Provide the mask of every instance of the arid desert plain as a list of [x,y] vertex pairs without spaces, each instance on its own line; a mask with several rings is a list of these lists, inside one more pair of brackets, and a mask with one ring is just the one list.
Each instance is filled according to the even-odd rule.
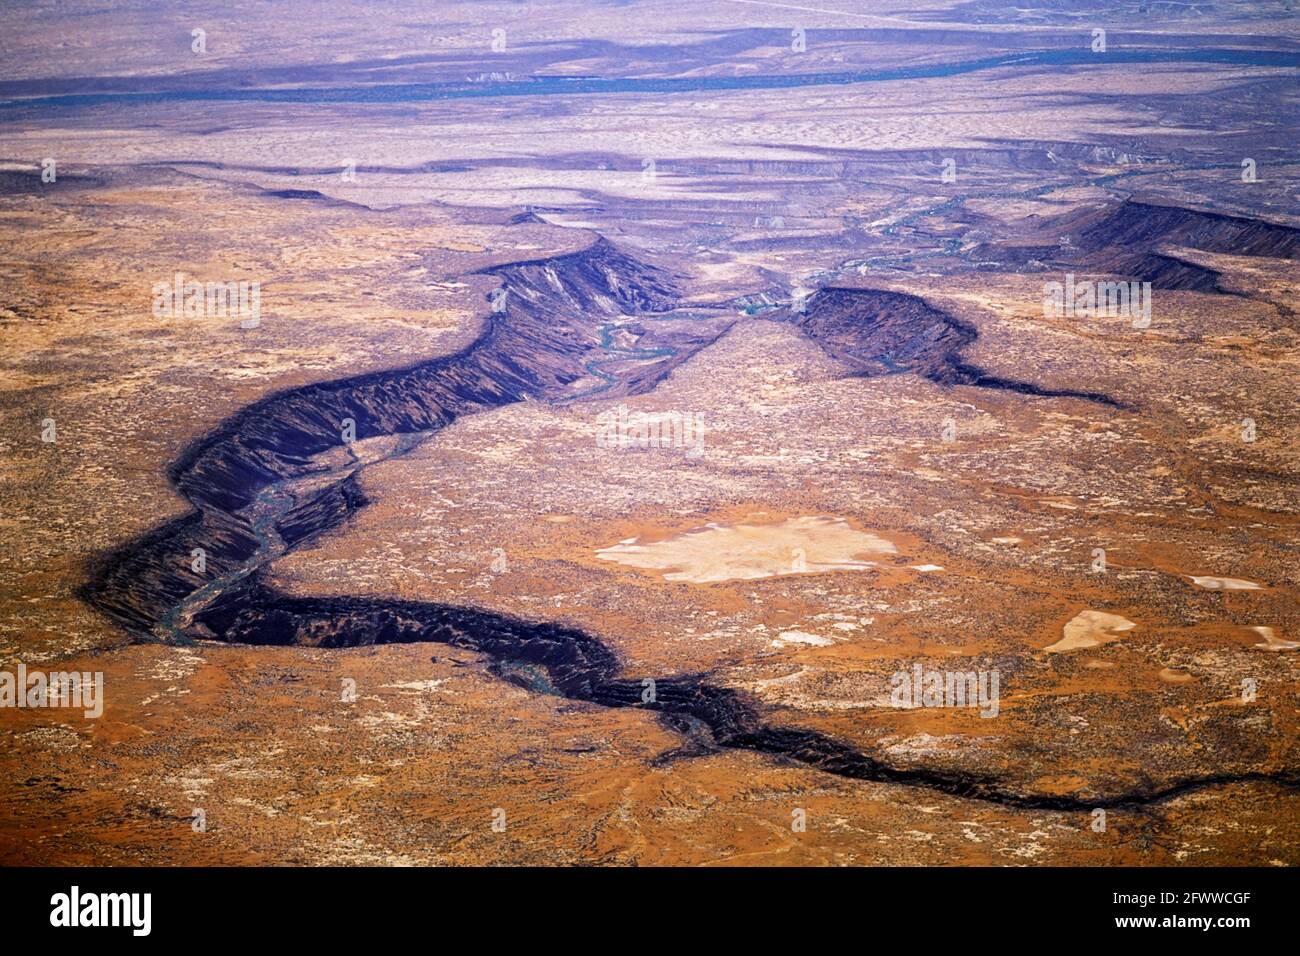
[[1300,86],[1300,13],[1288,2],[699,1],[86,3],[7,5],[0,45],[0,856],[3,864],[1232,865],[1300,865]]

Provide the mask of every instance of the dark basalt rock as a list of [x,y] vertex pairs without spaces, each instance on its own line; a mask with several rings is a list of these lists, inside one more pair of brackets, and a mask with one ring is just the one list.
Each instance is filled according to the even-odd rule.
[[[260,544],[245,520],[221,511],[196,511],[172,521],[92,561],[90,582],[81,589],[80,596],[131,633],[148,634],[164,612],[215,577],[232,571],[256,555]],[[201,547],[206,553],[207,571],[203,576],[192,571],[192,551]]]
[[1117,206],[1104,210],[1087,219],[1070,223],[1075,246],[1085,252],[1101,252],[1114,249],[1153,249],[1158,246],[1183,246],[1215,253],[1293,259],[1300,255],[1300,229],[1260,220],[1130,199]]
[[533,210],[530,210],[514,215],[507,220],[507,224],[512,225],[533,224],[548,225],[547,221],[538,215]]
[[300,189],[267,190],[266,195],[274,198],[293,199],[316,200],[328,200],[329,198],[324,194],[316,190]]
[[1221,273],[1173,254],[1170,250],[1181,247],[1231,255],[1293,259],[1300,257],[1300,228],[1260,220],[1130,199],[1118,204],[1076,212],[1038,223],[1035,230],[1051,241],[1036,244],[1012,245],[989,242],[979,244],[970,253],[972,259],[1095,277],[1102,276],[1150,282],[1153,289],[1228,294],[1219,284]]
[[350,515],[369,504],[354,475],[332,485],[289,510],[276,524],[276,531],[287,547],[294,547],[307,543],[323,531],[339,527],[346,522]]
[[830,288],[819,292],[807,300],[803,313],[792,313],[792,323],[832,355],[852,365],[866,375],[879,375],[910,371],[932,378],[941,378],[961,349],[977,338],[976,329],[933,307],[917,296],[885,290]]
[[[335,648],[395,643],[441,643],[485,654],[497,676],[531,690],[544,687],[567,698],[608,707],[639,707],[655,713],[665,726],[694,740],[701,752],[720,747],[753,750],[847,778],[920,787],[1015,808],[1083,812],[1099,808],[1137,808],[1210,786],[1259,779],[1294,787],[1300,780],[1290,772],[1236,774],[1184,779],[1132,792],[1047,795],[1020,792],[993,778],[951,770],[893,766],[815,731],[765,725],[756,706],[742,693],[708,684],[700,674],[655,678],[653,701],[645,701],[641,679],[618,679],[619,661],[598,639],[580,630],[549,623],[529,622],[481,610],[429,603],[345,598],[289,598],[259,583],[235,593],[199,616],[202,624],[227,640],[256,645],[292,645]],[[528,676],[532,667],[544,672],[544,680]]]
[[1122,404],[1101,392],[1053,389],[988,373],[960,358],[962,350],[979,336],[975,327],[933,307],[917,296],[888,290],[828,288],[810,298],[802,312],[790,313],[791,322],[830,353],[868,376],[914,372],[942,385],[966,385],[1011,391],[1032,396],[1076,398],[1122,408]]
[[1091,265],[1098,273],[1149,282],[1153,289],[1210,293],[1221,292],[1219,285],[1221,274],[1215,270],[1169,255],[1156,253],[1120,254],[1111,256],[1107,255],[1098,256],[1091,260]]
[[[210,434],[192,444],[168,470],[172,483],[198,510],[98,560],[82,596],[132,631],[149,631],[164,611],[215,576],[229,571],[256,555],[259,541],[242,513],[265,487],[321,471],[313,457],[341,446],[344,419],[354,420],[357,439],[438,430],[461,415],[516,402],[531,396],[552,400],[567,399],[572,384],[588,374],[584,363],[601,353],[599,327],[622,310],[650,311],[676,303],[676,293],[670,277],[601,240],[587,249],[553,259],[511,264],[486,270],[501,277],[509,294],[504,312],[489,314],[479,338],[461,352],[399,369],[366,374],[277,393],[242,409]],[[354,481],[335,482],[300,501],[278,521],[277,530],[290,547],[341,523],[365,501]],[[647,390],[673,366],[717,336],[681,340],[681,349],[661,362],[629,371],[625,392]],[[188,571],[191,551],[200,546],[208,552],[208,577],[202,578]]]
[[635,259],[601,237],[591,247],[569,254],[490,267],[479,273],[502,276],[510,300],[517,295],[535,307],[554,309],[573,314],[583,314],[593,310],[609,316],[639,312],[664,312],[676,307],[679,295],[674,282],[679,278]]

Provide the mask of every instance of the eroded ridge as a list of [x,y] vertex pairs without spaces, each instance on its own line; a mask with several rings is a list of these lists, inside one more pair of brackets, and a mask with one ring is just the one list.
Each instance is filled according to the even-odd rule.
[[964,385],[1005,390],[1040,397],[1077,398],[1119,408],[1123,405],[1104,393],[1086,390],[1056,389],[994,375],[962,359],[962,351],[979,337],[976,328],[931,305],[916,295],[887,290],[833,287],[818,292],[789,317],[793,324],[835,357],[846,362],[866,376],[913,372],[942,385]]
[[1234,294],[1223,288],[1221,272],[1178,253],[1186,248],[1213,254],[1293,260],[1300,258],[1300,229],[1279,223],[1130,198],[1120,203],[1080,209],[1039,223],[1034,239],[1017,244],[990,243],[977,246],[971,256],[1018,266],[1029,265],[1123,277],[1149,282],[1157,290]]

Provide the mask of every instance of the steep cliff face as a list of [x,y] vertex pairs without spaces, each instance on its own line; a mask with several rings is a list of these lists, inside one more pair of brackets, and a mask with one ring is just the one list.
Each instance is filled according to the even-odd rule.
[[536,311],[548,311],[578,316],[594,313],[607,316],[641,312],[660,312],[675,307],[678,296],[674,277],[631,256],[602,237],[588,248],[571,254],[542,259],[512,263],[482,270],[483,274],[500,275],[507,294],[507,304],[517,296]]
[[186,452],[170,470],[177,488],[194,503],[229,512],[248,506],[258,487],[311,470],[308,459],[341,444],[345,419],[354,421],[356,439],[436,430],[463,414],[518,401],[526,396],[561,398],[570,384],[585,374],[581,359],[598,348],[598,326],[610,315],[667,308],[676,296],[664,274],[629,257],[602,239],[588,249],[549,259],[485,269],[503,279],[504,309],[489,313],[481,336],[463,352],[404,368],[304,387],[276,395],[246,408]]
[[1073,241],[1079,252],[1074,261],[1096,272],[1150,282],[1153,289],[1210,293],[1224,291],[1219,287],[1220,272],[1168,253],[1169,249],[1184,247],[1212,253],[1294,259],[1300,254],[1300,229],[1258,220],[1129,200],[1092,220],[1074,224]]
[[1034,228],[1041,242],[1013,246],[991,242],[978,245],[971,253],[973,259],[1150,282],[1153,289],[1213,293],[1225,291],[1219,286],[1220,272],[1177,255],[1176,250],[1181,248],[1228,255],[1290,259],[1300,258],[1300,229],[1267,221],[1129,199],[1121,203],[1087,209],[1040,222]]
[[1114,253],[1102,253],[1091,259],[1088,267],[1099,274],[1110,275],[1151,283],[1152,288],[1167,291],[1191,291],[1209,293],[1220,291],[1218,283],[1221,276],[1218,271],[1169,255],[1154,253],[1132,253],[1121,251]]
[[580,630],[555,624],[524,621],[487,611],[420,602],[347,598],[290,598],[260,584],[239,591],[202,615],[202,623],[228,640],[246,643],[336,648],[396,643],[439,643],[472,650],[489,658],[491,670],[503,679],[529,689],[610,707],[638,707],[654,714],[665,726],[685,737],[684,751],[705,752],[722,748],[745,749],[800,763],[849,779],[898,783],[1016,808],[1089,811],[1099,807],[1138,807],[1219,783],[1259,779],[1295,786],[1296,776],[1288,772],[1228,774],[1186,778],[1133,791],[1088,792],[1077,795],[1037,793],[1009,787],[994,776],[912,766],[898,766],[815,731],[765,723],[756,704],[740,692],[708,683],[703,676],[692,674],[656,679],[653,699],[647,699],[640,679],[619,677],[620,663],[600,640]]
[[[479,338],[462,352],[402,368],[293,389],[254,403],[190,447],[169,470],[175,487],[198,510],[102,558],[83,593],[90,602],[133,631],[151,631],[165,611],[213,579],[236,571],[266,545],[247,512],[264,490],[279,483],[322,471],[314,457],[342,445],[349,421],[357,439],[435,431],[462,415],[535,397],[550,401],[568,398],[574,383],[588,376],[587,361],[604,353],[599,328],[614,316],[666,308],[677,298],[670,276],[631,257],[603,239],[576,253],[485,270],[501,277],[505,308],[489,313]],[[341,523],[364,501],[349,474],[301,499],[275,521],[274,530],[288,548]],[[672,366],[707,340],[685,341],[666,364],[629,371],[633,389],[647,389]],[[200,574],[191,569],[194,549],[203,550],[206,569]]]
[[867,376],[913,372],[943,385],[967,385],[1011,391],[1034,396],[1078,398],[1114,406],[1120,403],[1097,391],[1046,388],[1035,383],[996,376],[962,359],[962,351],[979,336],[974,327],[912,295],[888,290],[828,288],[809,299],[803,312],[790,313],[790,322],[832,354]]
[[1293,259],[1300,255],[1300,229],[1265,221],[1186,208],[1138,201],[1131,199],[1068,224],[1076,246],[1086,252],[1097,252],[1112,249],[1153,249],[1163,246],[1182,246],[1223,254]]
[[[82,597],[131,633],[149,633],[166,611],[216,577],[229,574],[258,552],[259,540],[246,520],[218,511],[195,511],[99,557],[92,568],[90,582],[82,589]],[[204,571],[196,571],[194,554],[196,548],[204,553]]]
[[834,356],[848,362],[865,374],[876,375],[910,371],[938,380],[946,375],[959,351],[976,338],[975,330],[915,296],[891,291],[830,288],[818,293],[809,300],[804,312],[793,314],[792,323]]

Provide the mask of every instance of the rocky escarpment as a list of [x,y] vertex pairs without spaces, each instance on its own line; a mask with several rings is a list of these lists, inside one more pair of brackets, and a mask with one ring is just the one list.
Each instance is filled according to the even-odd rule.
[[[501,277],[504,296],[474,343],[461,352],[403,368],[292,389],[250,405],[184,452],[169,471],[174,486],[197,510],[109,554],[98,562],[83,596],[131,631],[152,631],[164,611],[215,578],[234,573],[265,546],[265,535],[254,530],[251,510],[261,492],[270,487],[327,470],[316,458],[345,444],[345,428],[356,439],[435,432],[460,416],[534,397],[554,401],[568,398],[575,383],[588,377],[587,362],[605,353],[599,329],[613,317],[669,307],[675,300],[671,276],[630,257],[602,239],[589,248],[549,259],[509,264],[484,271]],[[341,522],[364,501],[349,472],[298,500],[276,521],[274,530],[289,547]],[[679,333],[669,356],[630,371],[624,392],[648,389],[674,365],[716,337],[716,331],[704,330],[697,336]],[[195,549],[204,551],[203,572],[191,570]]]
[[503,278],[500,306],[488,315],[480,338],[460,353],[393,371],[386,371],[295,389],[254,403],[186,452],[170,470],[177,488],[194,503],[232,513],[250,504],[258,487],[312,471],[309,459],[340,445],[345,420],[354,422],[356,439],[437,430],[460,415],[533,397],[560,400],[568,387],[584,375],[583,360],[600,348],[598,330],[601,321],[624,313],[667,309],[676,301],[667,277],[601,240],[588,249],[550,259],[515,263],[483,271]]
[[1150,282],[1153,289],[1179,291],[1222,292],[1219,272],[1177,254],[1176,249],[1192,249],[1215,254],[1295,260],[1300,257],[1300,228],[1263,220],[1131,199],[1118,204],[1096,207],[1039,222],[1032,227],[1043,240],[1037,243],[1012,245],[984,242],[970,253],[974,259]]
[[1289,259],[1300,257],[1300,229],[1262,220],[1130,199],[1116,206],[1067,221],[1074,245],[1084,252],[1098,252],[1118,248],[1153,248],[1163,246],[1183,246],[1216,253],[1244,256],[1261,256]]
[[828,288],[809,298],[801,310],[790,312],[788,320],[831,354],[868,376],[913,372],[943,385],[967,385],[1006,390],[1033,396],[1078,398],[1118,407],[1119,403],[1103,393],[1087,390],[1052,389],[1034,383],[997,376],[965,361],[960,353],[978,337],[977,329],[913,295],[888,290]]

